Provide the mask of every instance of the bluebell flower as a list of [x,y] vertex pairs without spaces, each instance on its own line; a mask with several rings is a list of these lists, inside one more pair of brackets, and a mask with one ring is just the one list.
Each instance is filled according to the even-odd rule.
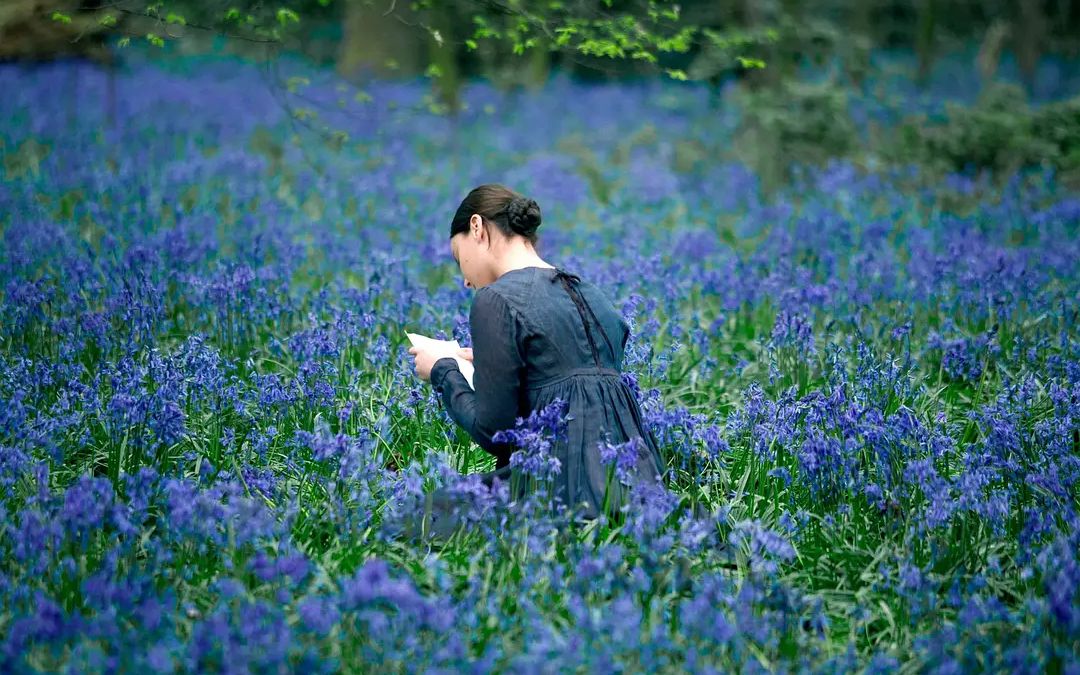
[[540,479],[546,479],[561,472],[561,461],[551,453],[555,442],[565,437],[567,420],[566,416],[567,404],[560,399],[554,399],[550,404],[539,410],[532,411],[528,418],[518,418],[513,429],[497,431],[492,438],[495,443],[511,443],[519,449],[511,454],[510,465],[521,470],[524,474]]
[[601,441],[599,447],[600,460],[602,465],[611,465],[619,482],[628,487],[632,484],[640,455],[646,448],[644,440],[638,435],[625,442],[617,444]]
[[337,624],[340,616],[336,603],[327,598],[312,596],[301,601],[297,608],[297,612],[306,628],[316,633],[325,634],[329,632],[333,626]]

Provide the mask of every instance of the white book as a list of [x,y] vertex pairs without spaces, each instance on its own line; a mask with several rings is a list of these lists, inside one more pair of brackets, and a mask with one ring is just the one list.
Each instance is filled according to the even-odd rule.
[[430,351],[436,354],[441,354],[455,359],[470,388],[474,388],[473,383],[474,366],[471,362],[457,355],[460,345],[456,340],[440,340],[413,333],[405,332],[413,346]]

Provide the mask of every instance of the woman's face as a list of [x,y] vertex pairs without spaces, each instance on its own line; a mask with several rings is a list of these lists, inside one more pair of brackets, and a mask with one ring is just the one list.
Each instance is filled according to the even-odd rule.
[[495,280],[493,272],[491,243],[488,228],[484,227],[480,215],[474,214],[470,221],[469,231],[458,233],[451,238],[451,253],[461,270],[464,280],[464,285],[468,288],[478,288],[488,285]]

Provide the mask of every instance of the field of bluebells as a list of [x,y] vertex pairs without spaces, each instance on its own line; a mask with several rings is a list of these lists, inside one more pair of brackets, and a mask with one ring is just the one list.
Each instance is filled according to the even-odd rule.
[[[1080,201],[1053,172],[929,176],[915,166],[865,170],[843,162],[800,171],[790,187],[766,197],[753,171],[712,154],[731,141],[741,111],[683,83],[584,85],[556,77],[543,92],[506,94],[475,83],[463,98],[475,104],[456,121],[427,112],[427,85],[378,83],[359,91],[324,72],[285,62],[294,91],[273,85],[259,66],[223,58],[134,64],[115,77],[84,63],[0,67],[0,569],[0,671],[455,672],[770,672],[995,671],[1080,673],[1080,235]],[[500,181],[538,200],[542,208],[541,255],[604,288],[632,325],[625,370],[671,469],[667,487],[637,489],[622,522],[569,528],[539,497],[518,504],[466,477],[495,462],[455,429],[433,393],[411,370],[403,330],[467,340],[470,301],[448,250],[448,220],[467,190]],[[448,542],[417,542],[406,525],[436,486],[453,486],[471,505],[468,526]],[[557,470],[544,455],[559,418],[550,411],[516,429],[523,466]],[[898,110],[853,91],[853,115],[862,125],[888,124]],[[327,139],[311,131],[311,110],[346,134]],[[932,91],[903,97],[910,109],[941,106]],[[617,473],[622,448],[604,453]]]

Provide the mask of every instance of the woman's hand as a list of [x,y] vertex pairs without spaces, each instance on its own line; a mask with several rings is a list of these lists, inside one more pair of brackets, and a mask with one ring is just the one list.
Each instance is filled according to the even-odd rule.
[[410,347],[408,353],[415,357],[414,362],[415,370],[418,377],[422,380],[429,381],[431,370],[435,362],[447,355],[437,353],[416,347]]
[[443,358],[452,357],[456,356],[471,362],[473,358],[472,348],[461,348],[456,350],[438,351],[429,350],[411,346],[407,352],[415,357],[415,368],[417,376],[424,381],[429,381],[432,368],[437,361]]

